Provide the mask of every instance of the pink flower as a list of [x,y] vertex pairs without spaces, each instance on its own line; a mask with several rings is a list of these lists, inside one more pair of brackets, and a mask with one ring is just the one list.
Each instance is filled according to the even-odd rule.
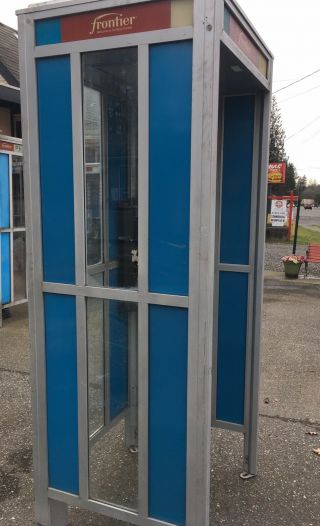
[[281,261],[285,263],[287,262],[291,262],[295,264],[302,264],[305,260],[304,256],[300,256],[292,254],[293,255],[288,255],[281,258]]

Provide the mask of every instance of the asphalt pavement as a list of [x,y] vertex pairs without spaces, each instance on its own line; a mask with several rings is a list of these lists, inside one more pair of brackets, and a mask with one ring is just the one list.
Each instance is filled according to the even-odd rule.
[[238,477],[241,467],[242,439],[236,434],[224,431],[215,431],[213,439],[214,454],[212,468],[212,525],[261,526],[318,526],[320,522],[320,458],[313,453],[313,449],[320,447],[320,346],[319,341],[320,297],[320,281],[292,281],[284,279],[283,274],[267,272],[265,285],[262,342],[261,383],[259,412],[260,416],[258,462],[258,476],[254,479],[244,482]]
[[320,232],[320,207],[314,208],[311,210],[306,210],[302,207],[301,206],[300,213],[300,217],[299,224],[304,227],[310,229],[315,230]]
[[[210,525],[260,526],[318,526],[320,522],[320,458],[312,451],[320,446],[320,348],[319,339],[320,301],[320,280],[285,280],[282,273],[270,272],[266,273],[263,320],[258,471],[257,478],[246,481],[241,480],[243,437],[239,434],[223,430],[213,430],[212,435],[211,496]],[[0,391],[1,401],[0,424],[0,525],[34,526],[32,484],[32,440],[30,398],[29,347],[26,307],[18,307],[12,310],[12,317],[4,322],[4,327],[0,331]],[[69,514],[70,526],[121,526],[127,524],[81,510],[71,509]]]

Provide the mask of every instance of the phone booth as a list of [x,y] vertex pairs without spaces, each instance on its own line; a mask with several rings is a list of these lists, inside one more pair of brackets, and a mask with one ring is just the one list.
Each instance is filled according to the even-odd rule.
[[2,325],[2,308],[9,308],[27,301],[26,278],[26,242],[24,200],[22,143],[21,139],[0,135],[0,328]]
[[210,455],[211,424],[246,433],[245,471],[254,472],[256,435],[260,323],[272,56],[235,2],[231,0],[80,0],[39,4],[19,12],[19,29],[23,127],[25,149],[31,333],[33,361],[34,460],[36,519],[41,526],[66,526],[68,504],[141,526],[209,526]]

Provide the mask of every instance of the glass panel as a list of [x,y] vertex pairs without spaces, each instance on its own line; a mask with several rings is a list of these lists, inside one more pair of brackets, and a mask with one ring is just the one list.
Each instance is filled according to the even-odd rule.
[[132,288],[137,288],[137,253],[138,243],[137,220],[138,209],[137,196],[137,143],[138,123],[137,112],[138,100],[137,77],[137,48],[127,48],[87,53],[83,55],[83,99],[86,190],[87,254],[87,281],[94,270],[93,265],[102,265],[104,274],[104,286]]
[[9,155],[0,153],[0,228],[10,228],[10,200],[9,196],[10,192],[9,186]]
[[14,232],[13,235],[13,262],[14,284],[14,301],[25,299],[26,297],[26,232]]
[[103,287],[104,281],[104,272],[99,272],[98,270],[95,274],[92,270],[92,273],[88,274],[88,278],[87,283],[89,286],[94,286]]
[[88,332],[88,393],[89,401],[88,405],[89,421],[89,436],[91,437],[100,429],[104,426],[105,422],[104,413],[105,409],[104,405],[105,395],[105,380],[104,373],[105,369],[104,356],[104,331],[103,326],[104,322],[103,313],[103,301],[96,299],[89,299],[87,306]]
[[1,280],[0,303],[4,304],[8,304],[12,301],[11,294],[11,261],[10,252],[11,246],[9,233],[0,233],[0,249],[1,253],[0,264]]
[[85,151],[85,170],[86,192],[86,206],[87,212],[86,217],[87,239],[87,265],[92,265],[102,263],[102,179],[101,148],[101,95],[99,91],[86,87],[84,89],[84,119],[85,141],[84,147]]
[[24,197],[23,167],[23,158],[20,156],[12,156],[12,181],[13,203],[13,227],[25,227]]
[[89,298],[87,302],[88,371],[89,381],[89,392],[88,396],[89,412],[89,491],[91,499],[110,503],[135,509],[137,505],[138,491],[137,485],[138,467],[137,443],[138,437],[137,378],[137,305],[133,303]]

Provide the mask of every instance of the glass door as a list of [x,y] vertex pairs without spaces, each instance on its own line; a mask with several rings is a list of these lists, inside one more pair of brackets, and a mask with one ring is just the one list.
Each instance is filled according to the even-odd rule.
[[[136,47],[85,53],[82,57],[85,189],[86,251],[86,277],[87,285],[101,288],[136,289],[138,270],[138,160],[137,156],[138,132],[138,55]],[[137,303],[87,297],[88,416],[89,422],[89,498],[135,509],[137,505],[138,491],[137,440],[138,436],[137,409]]]

